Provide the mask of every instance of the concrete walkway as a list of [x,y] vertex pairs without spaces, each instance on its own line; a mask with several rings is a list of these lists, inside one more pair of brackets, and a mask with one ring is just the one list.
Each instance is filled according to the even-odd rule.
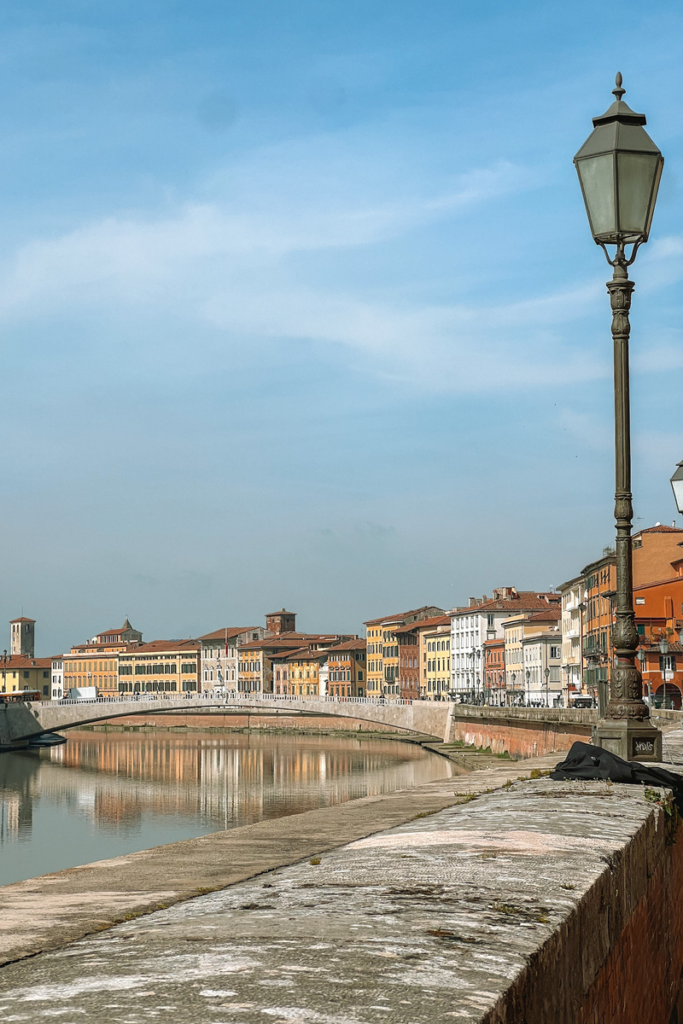
[[499,762],[503,767],[445,779],[414,789],[371,797],[224,831],[58,872],[0,887],[0,965],[62,945],[93,932],[214,889],[219,889],[267,871],[311,857],[360,838],[454,804],[557,762],[558,754],[526,762]]

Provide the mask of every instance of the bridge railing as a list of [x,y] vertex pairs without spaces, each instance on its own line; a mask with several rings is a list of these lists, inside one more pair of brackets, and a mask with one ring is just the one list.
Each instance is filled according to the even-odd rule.
[[348,697],[329,695],[311,695],[307,697],[273,693],[229,691],[227,695],[216,696],[209,691],[178,694],[169,691],[155,694],[147,693],[131,693],[110,697],[84,698],[65,698],[39,702],[43,706],[131,703],[162,703],[166,701],[195,700],[204,700],[229,704],[236,701],[250,701],[300,703],[304,705],[314,702],[373,705],[379,706],[396,705],[413,705],[413,700],[404,698]]

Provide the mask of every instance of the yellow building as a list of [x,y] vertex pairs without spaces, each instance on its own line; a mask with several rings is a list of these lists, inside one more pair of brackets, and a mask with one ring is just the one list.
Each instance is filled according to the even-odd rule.
[[[118,695],[118,648],[113,645],[86,644],[73,647],[70,653],[64,655],[64,692],[67,697],[69,688],[97,687],[97,695],[101,697],[114,696]],[[123,644],[119,649],[126,650],[127,645]]]
[[6,655],[0,658],[0,693],[13,693],[26,690],[37,690],[43,700],[50,697],[50,685],[52,658],[35,658],[25,655]]
[[429,617],[444,615],[444,610],[433,606],[424,606],[422,608],[365,622],[367,646],[367,697],[387,696],[397,698],[400,694],[400,668],[399,645],[396,629]]
[[422,655],[421,668],[421,698],[434,701],[447,700],[451,685],[451,665],[450,642],[451,634],[450,617],[447,622],[420,633],[420,643]]
[[139,646],[142,639],[142,633],[134,629],[127,618],[120,629],[113,628],[100,633],[87,643],[73,646],[69,654],[65,654],[63,659],[64,691],[66,697],[70,688],[82,688],[95,686],[99,697],[112,697],[119,694],[119,654]]
[[185,639],[181,640],[159,640],[133,647],[118,656],[119,666],[118,689],[122,694],[144,692],[172,694],[191,693],[201,690],[200,673],[201,645],[198,640]]
[[280,694],[301,697],[317,698],[320,694],[320,674],[321,664],[327,660],[327,653],[320,650],[315,650],[306,647],[283,652],[271,656],[273,676],[274,692]]

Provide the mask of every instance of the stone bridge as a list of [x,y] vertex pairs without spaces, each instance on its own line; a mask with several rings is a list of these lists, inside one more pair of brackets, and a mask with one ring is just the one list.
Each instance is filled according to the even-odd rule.
[[241,695],[217,698],[207,694],[191,698],[161,699],[100,699],[96,701],[15,703],[0,705],[0,749],[15,749],[26,745],[31,738],[42,734],[129,716],[193,712],[219,716],[244,714],[328,717],[340,717],[389,727],[441,743],[460,742],[519,757],[533,756],[568,748],[575,739],[587,739],[597,712],[586,710],[475,707],[446,702],[402,701],[383,702],[366,698],[292,699],[269,695]]

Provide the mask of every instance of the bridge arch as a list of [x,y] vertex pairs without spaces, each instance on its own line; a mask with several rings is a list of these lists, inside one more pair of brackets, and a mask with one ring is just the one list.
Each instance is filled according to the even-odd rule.
[[176,711],[193,712],[219,710],[225,714],[294,714],[306,717],[337,717],[391,727],[401,731],[440,740],[444,738],[450,717],[450,705],[427,702],[381,704],[368,700],[310,700],[254,698],[240,697],[226,699],[198,696],[193,698],[124,700],[118,699],[84,702],[15,704],[3,705],[4,712],[0,717],[0,745],[16,745],[43,732],[64,730],[119,718],[145,714],[160,714]]

